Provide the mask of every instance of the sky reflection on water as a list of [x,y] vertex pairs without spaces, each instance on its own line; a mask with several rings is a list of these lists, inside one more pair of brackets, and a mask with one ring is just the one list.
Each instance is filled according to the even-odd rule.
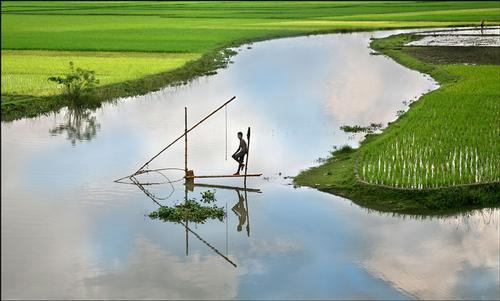
[[[395,119],[397,110],[406,109],[404,102],[437,87],[433,81],[382,56],[370,56],[368,47],[369,37],[388,33],[354,33],[284,39],[252,44],[252,49],[241,48],[230,67],[214,76],[201,78],[186,86],[167,89],[140,97],[118,101],[118,106],[108,104],[93,114],[100,128],[92,138],[72,144],[65,135],[50,135],[50,130],[65,121],[63,114],[2,124],[2,298],[130,298],[181,298],[300,299],[331,298],[396,299],[427,298],[499,298],[498,210],[487,210],[458,217],[422,219],[377,213],[361,208],[345,199],[306,188],[294,189],[286,178],[313,164],[315,159],[326,156],[333,146],[359,143],[338,129],[343,124],[386,123]],[[191,125],[234,94],[238,99],[228,107],[228,154],[237,146],[236,132],[252,127],[249,172],[264,172],[263,178],[249,180],[248,187],[261,189],[262,193],[248,193],[246,225],[238,232],[239,218],[231,209],[239,200],[236,190],[216,188],[217,203],[227,209],[228,219],[189,226],[203,241],[188,232],[189,255],[186,257],[186,230],[182,225],[149,219],[146,215],[159,207],[134,185],[115,184],[113,180],[131,173],[182,131],[184,106],[188,106],[188,118]],[[231,159],[225,160],[225,120],[222,112],[189,135],[189,165],[197,174],[232,173],[235,167]],[[183,167],[183,144],[178,144],[149,167]],[[184,200],[184,186],[178,182],[171,197],[163,204],[172,205]],[[160,185],[147,188],[159,197],[171,194],[171,186]],[[242,179],[202,181],[220,185],[242,186]],[[199,197],[207,188],[195,187],[188,197]],[[236,269],[206,243],[235,263]],[[169,178],[179,178],[179,172],[168,171]]]

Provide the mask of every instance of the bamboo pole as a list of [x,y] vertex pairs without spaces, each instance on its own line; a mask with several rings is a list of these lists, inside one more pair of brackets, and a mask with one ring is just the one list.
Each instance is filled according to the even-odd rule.
[[246,187],[247,174],[248,162],[249,153],[250,145],[250,135],[251,131],[250,127],[248,127],[247,134],[247,150],[245,166],[244,179],[244,186]]
[[188,144],[187,137],[187,107],[185,107],[185,129],[184,133],[185,151],[184,158],[185,156],[185,176],[187,176],[188,169],[187,162],[187,142]]
[[[187,137],[187,107],[185,107],[185,125],[184,138],[185,150],[184,154],[185,164],[185,175],[186,177],[188,173],[187,160],[187,142],[188,144]],[[185,255],[188,256],[189,252],[189,240],[188,233],[189,235],[188,228],[188,221],[186,218],[185,223]],[[185,204],[187,204],[188,198],[188,189],[186,185],[185,187]]]
[[189,129],[183,134],[177,138],[159,152],[139,168],[133,175],[140,173],[140,171],[156,158],[167,149],[186,135],[195,128],[221,109],[232,101],[237,97],[233,96],[230,100],[227,101],[215,110],[201,120]]

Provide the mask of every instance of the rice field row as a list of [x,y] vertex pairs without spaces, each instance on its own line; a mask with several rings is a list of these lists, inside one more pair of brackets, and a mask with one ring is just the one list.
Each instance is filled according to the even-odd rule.
[[465,24],[479,24],[482,19],[490,23],[500,23],[500,7],[494,2],[367,2],[284,2],[266,1],[254,2],[250,1],[230,2],[106,2],[37,2],[3,1],[2,6],[2,49],[32,49],[55,50],[186,52],[197,53],[215,49],[235,41],[285,35],[309,33],[313,31],[343,29],[371,29],[375,28],[441,26]]
[[500,77],[500,67],[493,65],[473,66],[456,65],[443,67],[448,73],[461,77],[454,85],[446,86],[423,97],[418,104],[403,116],[399,127],[389,128],[380,139],[362,146],[357,168],[360,179],[373,184],[386,185],[402,188],[419,189],[435,188],[456,185],[495,182],[500,182],[500,91],[499,87]]
[[[354,2],[281,2],[271,1],[255,2],[251,1],[229,2],[167,2],[132,1],[110,2],[3,1],[1,22],[2,66],[2,93],[41,96],[52,95],[58,92],[55,84],[46,82],[46,77],[61,74],[71,59],[79,67],[95,70],[102,84],[118,82],[172,69],[201,54],[230,44],[256,39],[304,34],[321,31],[342,30],[370,30],[376,28],[442,26],[478,23],[482,20],[500,23],[500,8],[495,2]],[[165,53],[159,57],[150,57],[146,52]],[[39,50],[39,52],[11,52],[14,50]],[[132,52],[141,53],[135,56]]]
[[73,61],[77,67],[85,69],[95,70],[101,85],[115,83],[138,78],[148,75],[166,71],[180,67],[190,60],[196,59],[201,55],[194,53],[142,53],[112,52],[74,52],[52,51],[18,51],[8,50],[2,52],[1,77],[1,94],[29,95],[44,96],[60,94],[60,87],[54,83],[47,80],[49,76],[62,75],[68,71],[69,62]]
[[2,12],[8,13],[25,14],[70,15],[89,15],[160,16],[168,18],[187,18],[196,17],[221,19],[226,18],[253,19],[287,19],[342,18],[352,20],[376,20],[387,19],[400,21],[417,19],[423,21],[435,20],[443,21],[443,19],[456,20],[455,14],[477,19],[477,15],[487,10],[494,16],[496,10],[500,9],[497,3],[485,1],[462,1],[458,2],[440,1],[427,2],[405,1],[264,1],[235,1],[231,2],[209,1],[188,2],[168,1],[154,2],[150,1],[90,2],[54,2],[25,1],[21,2],[2,2]]

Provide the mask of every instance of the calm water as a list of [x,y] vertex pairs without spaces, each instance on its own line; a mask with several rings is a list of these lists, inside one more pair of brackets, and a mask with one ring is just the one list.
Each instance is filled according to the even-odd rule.
[[[339,125],[394,121],[397,111],[406,109],[405,103],[436,87],[432,79],[405,68],[382,56],[370,56],[369,37],[386,35],[391,32],[371,33],[337,34],[275,40],[242,46],[230,67],[213,76],[201,78],[187,86],[167,89],[141,97],[119,100],[85,116],[64,113],[2,124],[2,248],[2,298],[113,298],[163,298],[302,299],[325,298],[402,299],[425,298],[499,298],[499,210],[485,210],[447,218],[422,218],[378,213],[361,208],[348,200],[306,188],[294,188],[289,178],[328,154],[332,147],[345,144],[357,146],[359,137],[350,137],[338,130]],[[115,179],[131,173],[180,133],[184,126],[184,106],[188,106],[189,124],[193,124],[233,95],[238,96],[234,102],[189,135],[189,166],[197,174],[228,174],[234,172],[235,163],[226,158],[226,112],[228,157],[237,146],[236,132],[252,127],[249,172],[263,172],[264,177],[249,179],[248,186],[261,191],[244,194],[241,190],[216,188],[217,203],[227,209],[227,219],[189,226],[149,219],[146,215],[159,206],[137,186],[113,183]],[[182,183],[146,186],[160,204],[173,205],[183,201],[185,191]],[[172,167],[183,168],[183,146],[181,142],[153,162],[149,168]],[[242,179],[218,179],[199,183],[242,187]],[[196,186],[188,197],[195,198],[208,188]],[[159,174],[147,174],[140,181],[158,181]],[[172,170],[165,173],[172,180],[180,178],[181,172]]]

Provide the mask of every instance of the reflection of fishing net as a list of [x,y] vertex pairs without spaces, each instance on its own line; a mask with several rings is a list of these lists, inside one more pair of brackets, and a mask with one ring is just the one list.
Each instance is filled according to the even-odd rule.
[[[135,174],[130,176],[124,177],[115,181],[116,183],[136,185],[138,187],[148,196],[160,205],[158,201],[163,201],[169,199],[173,194],[175,190],[174,183],[179,182],[184,180],[183,176],[179,178],[173,180],[164,173],[170,170],[180,171],[184,172],[184,169],[178,168],[160,168],[158,169],[144,169],[139,172]],[[169,190],[166,196],[159,196],[144,187],[144,186],[163,185],[168,183]]]

